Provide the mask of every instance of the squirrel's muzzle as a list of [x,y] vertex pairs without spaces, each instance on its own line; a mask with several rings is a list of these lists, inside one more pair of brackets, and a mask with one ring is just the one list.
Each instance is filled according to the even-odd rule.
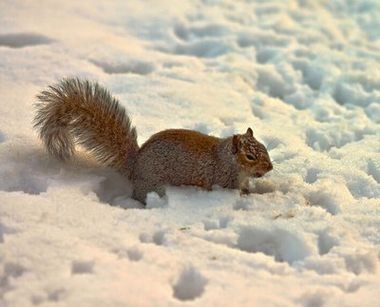
[[254,177],[259,178],[263,176],[267,173],[273,169],[273,166],[271,162],[269,161],[264,163],[256,170],[255,174],[254,172]]

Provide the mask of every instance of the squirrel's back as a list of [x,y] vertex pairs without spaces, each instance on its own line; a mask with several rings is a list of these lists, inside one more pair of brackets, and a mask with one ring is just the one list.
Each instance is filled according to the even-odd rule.
[[159,132],[153,135],[144,143],[140,149],[140,153],[150,147],[153,143],[165,141],[169,145],[175,145],[179,146],[185,150],[185,151],[200,155],[203,153],[208,153],[219,144],[221,139],[216,137],[210,136],[196,131],[185,129],[167,129]]
[[[221,155],[222,146],[227,140],[199,133],[195,131],[182,129],[170,129],[156,133],[144,143],[140,149],[135,163],[132,177],[135,184],[138,188],[135,191],[135,198],[139,199],[143,199],[146,193],[153,190],[158,191],[168,184],[177,186],[184,185],[198,186],[209,190],[216,184],[227,187],[223,182],[229,183],[232,175],[231,171],[237,171],[231,168],[228,160],[223,166],[222,156],[228,159],[232,159],[232,155],[227,152],[223,155]],[[219,168],[223,168],[224,173],[222,175]]]

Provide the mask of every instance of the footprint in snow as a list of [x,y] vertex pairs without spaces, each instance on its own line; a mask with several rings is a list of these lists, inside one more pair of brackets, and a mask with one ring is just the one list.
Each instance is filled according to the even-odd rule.
[[93,273],[94,263],[94,261],[90,260],[76,260],[72,262],[72,264],[71,271],[73,275],[76,274],[88,274]]
[[0,143],[3,143],[5,140],[5,136],[0,130]]
[[155,71],[156,68],[154,64],[151,63],[138,60],[139,61],[136,60],[125,63],[114,63],[103,61],[92,61],[92,63],[101,68],[105,73],[112,74],[133,74],[146,75],[151,73]]
[[123,249],[125,248],[113,250],[117,254],[119,258],[127,258],[131,261],[138,261],[142,259],[143,255],[142,251],[136,247],[131,247],[133,248]]
[[141,243],[153,243],[160,246],[162,245],[166,245],[167,242],[166,233],[164,230],[159,230],[153,233],[154,234],[141,233],[139,237]]
[[187,26],[181,23],[174,25],[174,33],[179,39],[184,40],[192,40],[199,39],[207,37],[221,37],[225,35],[230,33],[229,29],[225,26],[218,24],[206,24],[195,26]]
[[173,290],[173,296],[178,299],[182,301],[193,300],[202,295],[204,291],[208,281],[196,268],[190,266],[183,269],[174,285],[172,286]]
[[47,44],[48,44],[54,41],[53,40],[43,35],[34,33],[14,33],[10,34],[1,34],[0,37],[0,46],[4,46],[12,48],[20,48],[29,46],[33,46]]

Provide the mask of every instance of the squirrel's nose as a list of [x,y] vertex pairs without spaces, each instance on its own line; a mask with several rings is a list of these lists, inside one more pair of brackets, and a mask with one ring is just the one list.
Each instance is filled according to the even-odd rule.
[[259,170],[258,168],[254,174],[254,177],[260,178],[273,169],[273,166],[271,162],[268,162],[264,164],[263,164],[261,168],[260,166]]

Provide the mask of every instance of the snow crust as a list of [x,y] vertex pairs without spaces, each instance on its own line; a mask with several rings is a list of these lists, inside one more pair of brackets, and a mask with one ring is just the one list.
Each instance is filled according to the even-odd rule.
[[[338,0],[240,1],[199,0],[191,1],[16,1],[0,2],[0,306],[7,306],[231,306],[379,306],[380,296],[380,4],[377,0],[342,1]],[[190,187],[168,187],[166,198],[149,193],[147,210],[131,198],[131,185],[125,178],[98,165],[83,152],[71,163],[63,164],[47,156],[31,125],[35,95],[49,84],[72,75],[98,81],[110,89],[128,110],[137,128],[140,145],[152,134],[164,129],[183,127],[222,137],[243,132],[250,126],[267,147],[274,162],[274,172],[250,183],[252,194],[241,197],[237,191],[216,188],[209,192]]]

